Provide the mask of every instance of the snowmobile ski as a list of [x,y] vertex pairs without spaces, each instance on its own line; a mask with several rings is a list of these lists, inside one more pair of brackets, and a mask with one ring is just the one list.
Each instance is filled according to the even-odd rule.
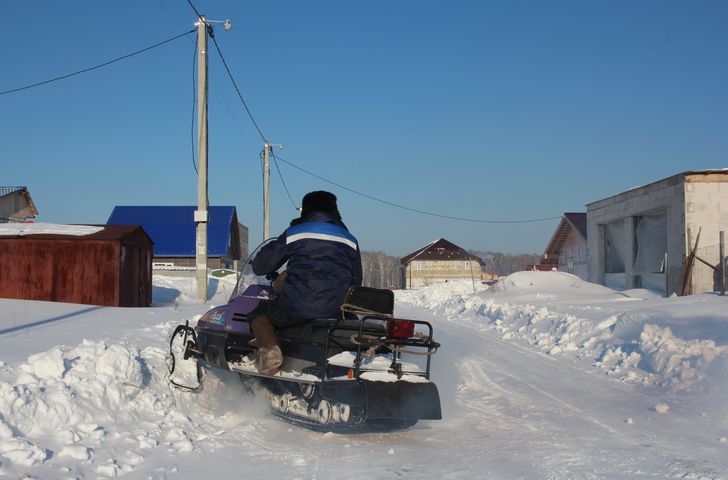
[[187,323],[184,325],[178,325],[175,329],[170,340],[170,356],[169,379],[171,384],[179,389],[187,391],[198,391],[201,387],[201,371],[196,357],[190,355],[190,350],[196,343],[196,331]]

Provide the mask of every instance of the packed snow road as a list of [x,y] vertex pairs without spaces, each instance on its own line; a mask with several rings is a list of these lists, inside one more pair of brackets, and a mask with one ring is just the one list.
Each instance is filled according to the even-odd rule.
[[[491,478],[594,478],[723,478],[725,446],[713,441],[714,449],[708,454],[703,436],[691,437],[696,424],[659,414],[653,408],[664,399],[658,390],[631,387],[572,364],[563,362],[524,346],[504,342],[485,329],[479,332],[458,325],[455,320],[439,324],[439,341],[451,348],[442,351],[433,373],[440,388],[446,421],[436,427],[444,441],[441,448],[458,460],[455,464]],[[723,464],[713,465],[705,457],[720,460]]]
[[440,389],[444,420],[423,421],[406,431],[347,435],[315,432],[289,425],[269,414],[265,400],[246,395],[235,374],[207,373],[201,393],[188,393],[172,389],[167,380],[167,342],[174,326],[185,319],[193,319],[207,307],[191,302],[148,309],[116,309],[1,300],[0,330],[0,474],[13,478],[205,478],[211,475],[223,478],[346,479],[445,478],[543,479],[726,478],[728,445],[725,438],[725,408],[702,403],[703,397],[676,393],[657,386],[628,384],[603,374],[587,357],[578,360],[551,356],[519,339],[502,340],[502,334],[483,320],[398,301],[397,315],[432,321],[436,338],[443,346],[433,358],[433,379]]

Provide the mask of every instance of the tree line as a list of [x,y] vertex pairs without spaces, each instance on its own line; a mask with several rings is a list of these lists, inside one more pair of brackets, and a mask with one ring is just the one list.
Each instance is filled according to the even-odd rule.
[[403,278],[400,257],[389,256],[382,252],[362,252],[363,285],[375,288],[402,288]]

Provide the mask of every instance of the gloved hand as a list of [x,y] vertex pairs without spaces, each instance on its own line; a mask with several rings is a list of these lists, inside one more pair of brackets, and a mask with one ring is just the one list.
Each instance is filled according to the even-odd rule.
[[287,271],[283,271],[283,272],[277,274],[274,279],[273,282],[273,288],[274,292],[280,294],[283,288],[284,283],[287,277]]

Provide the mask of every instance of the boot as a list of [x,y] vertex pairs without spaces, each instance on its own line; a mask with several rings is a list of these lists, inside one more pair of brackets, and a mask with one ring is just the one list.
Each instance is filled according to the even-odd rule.
[[265,375],[274,375],[279,371],[283,361],[283,355],[278,345],[277,340],[273,326],[265,315],[261,315],[252,320],[251,327],[258,348],[257,350],[258,370]]

